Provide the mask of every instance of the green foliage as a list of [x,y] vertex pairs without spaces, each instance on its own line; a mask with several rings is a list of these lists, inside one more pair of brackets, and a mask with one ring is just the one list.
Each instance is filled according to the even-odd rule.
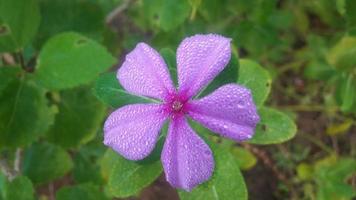
[[12,77],[12,79],[3,90],[0,96],[0,147],[15,147],[24,146],[29,144],[36,140],[39,136],[44,134],[48,128],[49,125],[53,122],[54,110],[47,106],[47,101],[45,97],[45,91],[31,82],[25,80],[26,78],[24,74],[21,74],[21,80],[15,78],[17,77]]
[[9,200],[20,200],[18,199],[25,200],[34,200],[34,189],[32,183],[27,177],[23,176],[18,176],[20,177],[17,177],[13,180],[7,183],[6,188],[5,195],[4,199]]
[[[103,72],[113,65],[116,60],[102,46],[90,39],[76,33],[62,33],[62,34],[55,36],[46,42],[38,58],[35,76],[36,79],[40,84],[49,89],[54,89],[54,90],[71,88],[77,86],[88,83],[96,78],[99,73]],[[84,66],[82,68],[77,66]]]
[[[17,167],[15,163],[20,159],[20,171],[13,180],[0,172],[0,200],[35,199],[49,199],[43,189],[54,185],[56,199],[99,199],[122,198],[136,195],[160,176],[162,168],[159,160],[167,129],[165,124],[155,149],[151,155],[140,161],[134,162],[126,160],[102,144],[103,140],[101,130],[109,107],[115,109],[128,104],[153,102],[145,97],[135,96],[125,91],[116,78],[116,66],[113,72],[105,72],[119,60],[120,65],[124,60],[124,56],[139,42],[146,42],[160,51],[168,66],[173,80],[177,86],[176,49],[182,39],[195,34],[216,33],[232,38],[232,58],[226,69],[195,98],[204,96],[227,83],[237,83],[250,89],[261,119],[253,138],[248,142],[253,151],[240,147],[236,142],[218,137],[209,130],[192,123],[193,128],[203,136],[212,149],[216,163],[213,177],[189,193],[179,190],[180,199],[247,199],[247,190],[240,170],[261,169],[264,162],[257,162],[259,145],[282,143],[292,138],[296,135],[296,125],[289,116],[296,115],[301,134],[297,140],[278,146],[265,146],[260,149],[272,157],[272,167],[282,174],[287,174],[287,180],[279,181],[277,190],[274,179],[270,182],[274,199],[352,200],[356,197],[355,190],[351,185],[355,172],[354,145],[352,134],[355,128],[356,98],[356,0],[311,0],[307,1],[279,0],[74,0],[0,0],[0,160],[7,162],[11,171]],[[267,178],[275,179],[274,175],[264,175],[247,173],[249,189],[253,192],[249,199],[254,199],[254,192],[264,192],[257,186]],[[314,160],[332,152],[334,147],[339,155],[332,155],[318,161]],[[303,137],[309,133],[313,136],[307,144]],[[312,125],[305,120],[315,120],[309,116],[319,116]],[[273,94],[268,98],[272,86]],[[278,111],[281,106],[286,112]],[[62,182],[72,184],[62,186]]]
[[352,0],[345,0],[345,6],[344,4],[345,12],[347,13],[345,13],[347,21],[348,30],[350,34],[355,35],[356,35],[356,2]]
[[274,109],[265,107],[261,107],[258,111],[260,118],[260,122],[257,126],[256,131],[255,129],[255,134],[252,139],[247,142],[255,144],[272,144],[281,143],[290,139],[293,138],[297,131],[295,123],[290,119],[288,115]]
[[176,60],[176,56],[175,52],[172,49],[168,48],[164,48],[160,50],[160,54],[164,59],[168,67],[170,74],[172,80],[176,87],[178,86],[178,78],[177,73]]
[[317,191],[316,199],[321,200],[345,200],[352,199],[356,196],[356,192],[352,186],[347,183],[347,179],[356,173],[356,160],[352,158],[345,157],[339,158],[335,155],[331,155],[321,159],[311,165],[305,164],[305,163],[298,166],[298,177],[302,180],[308,181],[312,181],[316,183]]
[[104,28],[103,24],[104,16],[103,10],[100,7],[96,1],[86,0],[39,0],[41,9],[40,9],[42,18],[38,33],[36,39],[36,46],[40,47],[47,40],[52,36],[59,33],[69,31],[74,31],[80,33],[84,35],[92,38],[99,39],[100,35]]
[[24,156],[23,167],[23,173],[27,176],[36,184],[43,184],[61,177],[68,173],[73,167],[73,163],[69,154],[65,150],[58,146],[48,143],[34,143],[30,148],[26,149]]
[[266,100],[271,89],[271,83],[272,81],[270,76],[268,72],[264,69],[257,63],[253,61],[245,59],[241,59],[240,62],[239,74],[237,83],[246,87],[250,89],[252,93],[255,104],[259,107],[259,106],[263,105],[264,101]]
[[236,82],[238,75],[239,63],[238,59],[236,55],[232,54],[231,56],[231,60],[230,61],[223,71],[204,89],[201,92],[198,96],[199,98],[208,94],[209,94],[215,90],[223,85],[230,83]]
[[158,161],[144,165],[136,163],[132,161],[127,160],[120,156],[115,152],[109,149],[105,154],[102,161],[102,172],[104,176],[108,178],[108,190],[110,194],[116,197],[126,197],[134,195],[138,193],[142,189],[147,186],[152,182],[162,173],[162,169],[160,161]]
[[124,89],[120,84],[117,78],[116,77],[116,73],[105,73],[107,74],[102,74],[97,80],[95,85],[94,92],[97,98],[101,100],[101,101],[114,108],[116,108],[129,104],[140,103],[150,102],[154,101],[150,99],[145,97],[137,96],[131,94]]
[[29,43],[36,33],[40,22],[40,16],[38,2],[37,0],[0,0],[0,52],[5,52],[9,51],[14,52],[19,50]]
[[233,146],[231,149],[231,153],[235,158],[238,164],[240,169],[245,170],[251,169],[251,168],[255,166],[257,162],[257,158],[248,150],[244,148]]
[[211,144],[210,146],[214,153],[215,166],[214,173],[211,179],[207,182],[200,185],[196,188],[189,192],[179,191],[179,195],[182,200],[203,200],[226,199],[232,199],[247,200],[248,198],[247,190],[236,159],[232,156],[228,149],[227,149],[215,144]]
[[56,199],[59,200],[72,200],[76,199],[91,200],[109,200],[109,198],[105,196],[98,186],[93,185],[89,184],[80,184],[82,185],[70,186],[66,186],[60,189],[56,194]]
[[142,10],[143,8],[145,18],[147,19],[149,23],[160,28],[165,31],[169,31],[177,27],[182,24],[189,15],[190,9],[189,2],[186,0],[143,0],[143,5]]
[[77,147],[86,143],[94,138],[100,126],[106,110],[104,106],[97,100],[88,88],[82,87],[83,88],[78,88],[64,91],[60,93],[60,101],[58,105],[59,113],[56,115],[54,124],[50,128],[48,135],[48,140],[65,148],[73,147]]

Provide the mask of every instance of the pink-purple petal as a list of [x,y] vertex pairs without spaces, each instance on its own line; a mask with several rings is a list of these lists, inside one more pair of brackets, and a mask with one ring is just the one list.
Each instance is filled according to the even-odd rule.
[[197,35],[184,39],[177,50],[177,66],[179,89],[180,93],[188,98],[195,96],[198,92],[214,79],[225,67],[229,62],[231,55],[230,39],[214,34],[210,34],[206,35]]
[[212,152],[209,147],[192,129],[184,117],[179,117],[172,120],[169,126],[167,138],[165,142],[161,156],[161,160],[163,165],[167,181],[174,187],[183,189],[190,192],[194,187],[210,178],[214,169],[214,162]]
[[144,158],[150,154],[156,144],[160,130],[164,122],[168,117],[167,113],[164,113],[162,105],[154,104],[135,104],[122,107],[110,114],[110,115],[105,122],[104,127],[104,144],[110,147],[124,157],[131,160],[139,160]]
[[259,121],[259,118],[250,90],[236,84],[228,84],[219,88],[209,95],[199,100],[190,101],[189,105],[190,109],[188,115],[194,120],[200,123],[214,132],[226,137],[237,141],[241,141],[249,139],[253,136],[256,126]]
[[123,64],[118,70],[117,77],[122,86],[129,92],[133,94],[138,95],[150,97],[162,100],[164,100],[167,95],[175,90],[173,83],[170,77],[168,69],[163,59],[158,52],[145,43],[138,43],[135,49],[128,54],[127,55]]

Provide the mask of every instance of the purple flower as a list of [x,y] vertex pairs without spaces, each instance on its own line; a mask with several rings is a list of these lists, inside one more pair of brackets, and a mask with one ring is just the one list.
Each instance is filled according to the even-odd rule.
[[104,144],[110,147],[127,159],[134,160],[143,159],[151,153],[157,141],[161,128],[165,121],[169,120],[168,134],[161,155],[161,160],[167,180],[172,186],[189,191],[196,186],[210,178],[214,169],[214,162],[212,152],[209,147],[194,131],[187,122],[188,117],[200,123],[212,131],[235,141],[243,141],[249,139],[253,136],[255,127],[259,120],[250,90],[236,84],[229,84],[222,86],[207,96],[200,99],[193,98],[219,74],[229,62],[231,54],[230,39],[214,34],[197,35],[184,39],[177,51],[177,70],[179,86],[176,90],[170,77],[168,69],[162,57],[153,49],[145,43],[139,43],[132,52],[127,55],[125,61],[117,73],[117,77],[122,86],[130,93],[159,100],[159,103],[128,105],[118,109],[109,116],[104,125]]

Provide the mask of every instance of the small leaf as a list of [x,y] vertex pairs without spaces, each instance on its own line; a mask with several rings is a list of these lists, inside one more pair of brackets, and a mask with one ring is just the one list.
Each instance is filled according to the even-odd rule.
[[340,199],[353,199],[353,197],[356,197],[356,193],[352,187],[352,186],[346,183],[347,178],[351,176],[356,172],[356,160],[352,158],[338,158],[334,155],[325,158],[315,163],[314,167],[315,175],[315,179],[318,186],[317,199],[329,200]]
[[48,134],[48,140],[65,148],[77,147],[84,144],[88,142],[94,138],[98,130],[101,126],[103,118],[104,118],[106,109],[93,95],[88,88],[85,87],[62,91],[61,95],[59,106],[58,104],[59,112],[55,118],[55,122],[50,128]]
[[263,68],[257,63],[253,61],[245,59],[240,59],[240,65],[238,74],[239,74],[238,78],[237,83],[244,86],[248,88],[252,91],[253,98],[255,103],[257,107],[262,106],[265,101],[266,100],[271,89],[271,83],[272,81],[268,71]]
[[58,190],[56,194],[56,199],[59,200],[109,200],[109,198],[105,196],[98,186],[93,185],[89,184],[80,184],[82,185],[69,186],[65,186]]
[[49,89],[55,90],[71,88],[77,86],[88,83],[96,78],[98,75],[106,70],[114,64],[116,60],[104,47],[90,39],[76,33],[66,32],[55,36],[48,40],[42,49],[38,58],[35,74],[35,77],[39,83]]
[[183,1],[179,0],[143,0],[143,6],[142,10],[144,11],[146,16],[151,24],[158,26],[165,31],[170,31],[182,24],[186,19],[189,15],[190,11],[190,6],[187,0]]
[[353,68],[356,64],[356,37],[346,36],[345,36],[333,47],[330,49],[328,53],[326,58],[330,65],[342,70],[353,70]]
[[356,81],[353,74],[342,74],[339,78],[336,88],[336,94],[335,94],[341,109],[344,112],[352,111],[353,106],[356,101],[355,89],[356,87]]
[[175,52],[172,49],[168,48],[164,48],[160,50],[160,54],[164,59],[168,67],[170,74],[172,80],[176,87],[177,85],[178,87],[178,82],[176,62],[176,56]]
[[38,2],[37,0],[0,0],[0,52],[5,52],[9,51],[14,52],[18,50],[28,44],[36,34],[40,21],[40,16]]
[[311,180],[313,177],[313,167],[311,165],[304,163],[302,163],[298,165],[296,169],[298,178],[301,180]]
[[111,72],[113,73],[107,73],[102,75],[97,79],[94,90],[95,96],[103,102],[109,105],[114,108],[118,108],[128,104],[143,103],[151,103],[155,101],[153,100],[145,97],[132,95],[123,88],[120,84],[116,77],[116,73]]
[[17,177],[6,185],[6,192],[5,199],[8,200],[33,200],[34,198],[34,189],[32,183],[27,177],[23,176],[19,176]]
[[42,184],[47,183],[63,176],[67,173],[72,169],[73,165],[70,155],[63,149],[58,146],[52,144],[46,143],[37,143],[32,145],[29,149],[26,150],[24,154],[23,167],[22,169],[24,174],[30,178],[35,184]]
[[99,167],[93,163],[90,159],[86,157],[83,154],[79,153],[74,157],[74,163],[73,176],[76,182],[79,183],[84,183],[89,182],[101,184],[102,180],[101,176],[99,172]]
[[256,165],[257,161],[256,157],[251,152],[244,148],[234,146],[231,148],[231,152],[232,154],[235,158],[241,170],[246,170],[250,169]]
[[28,145],[46,132],[50,124],[53,123],[54,113],[55,113],[54,109],[47,106],[47,101],[45,97],[45,91],[31,82],[22,79],[26,79],[22,77],[21,80],[15,79],[12,80],[3,91],[0,96],[0,147],[16,147]]
[[351,119],[346,119],[345,121],[339,124],[331,124],[331,125],[327,127],[326,133],[329,135],[333,136],[345,133],[346,132],[350,129],[353,124],[353,120]]
[[143,165],[132,161],[127,160],[122,157],[112,150],[108,150],[104,156],[103,162],[103,166],[102,170],[112,168],[108,171],[104,172],[105,174],[109,174],[108,185],[108,190],[113,196],[118,197],[126,197],[134,195],[154,181],[162,172],[162,167],[160,161],[158,161],[148,164]]
[[200,94],[198,94],[198,98],[200,98],[209,94],[220,87],[226,84],[236,82],[238,75],[239,65],[239,61],[237,57],[233,54],[232,53],[230,61],[223,71],[213,80],[212,81],[206,88],[202,90]]
[[238,165],[236,161],[229,151],[228,149],[220,147],[216,144],[211,144],[210,146],[214,154],[215,166],[214,172],[212,177],[209,181],[202,184],[197,187],[190,192],[186,192],[181,190],[178,191],[180,196],[181,200],[203,200],[230,199],[247,200],[248,196],[246,186]]
[[252,139],[247,142],[257,144],[272,144],[281,143],[286,141],[294,137],[297,131],[295,123],[285,114],[274,109],[265,107],[261,107],[258,111],[261,119],[260,123],[256,126],[255,134]]

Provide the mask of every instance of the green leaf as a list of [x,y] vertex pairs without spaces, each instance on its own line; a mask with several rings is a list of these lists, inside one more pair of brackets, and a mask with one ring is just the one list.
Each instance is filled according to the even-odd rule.
[[79,154],[74,157],[74,163],[73,176],[76,183],[86,183],[90,182],[91,183],[102,184],[103,180],[99,172],[100,171],[99,167],[92,162],[92,161],[80,154]]
[[176,87],[177,85],[178,87],[178,82],[176,62],[176,55],[174,51],[172,49],[168,48],[164,48],[160,50],[160,54],[164,59],[168,67],[170,74],[172,80]]
[[296,169],[297,173],[297,177],[301,180],[311,180],[313,177],[313,170],[312,166],[309,166],[311,165],[304,163],[302,163],[298,165]]
[[343,112],[353,111],[353,106],[356,102],[356,97],[355,93],[356,89],[356,81],[353,74],[344,74],[339,77],[339,78],[336,89],[336,98],[337,98],[340,105],[340,107]]
[[106,113],[105,107],[98,101],[87,87],[82,87],[69,90],[66,90],[61,93],[60,101],[58,105],[59,111],[55,118],[55,122],[50,128],[48,134],[48,140],[53,143],[61,146],[65,148],[77,147],[86,143],[93,139],[101,126],[104,117]]
[[56,199],[59,200],[109,200],[109,198],[105,196],[98,186],[90,185],[92,184],[80,184],[82,185],[70,186],[66,186],[57,191],[56,195]]
[[103,182],[102,176],[101,176],[100,172],[100,168],[97,162],[97,161],[93,155],[89,154],[85,151],[81,150],[74,157],[74,165],[73,174],[74,180],[78,183],[83,183],[90,182],[98,184],[102,184]]
[[6,67],[0,67],[0,96],[2,92],[13,79],[17,77],[16,76],[21,74],[20,68],[18,66],[14,67],[10,67],[4,66]]
[[12,51],[13,52],[18,50],[28,44],[35,35],[39,25],[40,21],[40,17],[39,8],[37,0],[0,0],[0,52]]
[[291,119],[285,114],[281,112],[274,109],[265,107],[261,107],[258,111],[260,117],[260,121],[256,128],[255,133],[252,139],[247,142],[257,144],[272,144],[281,143],[286,141],[294,137],[297,131],[296,126],[292,119]]
[[103,102],[109,105],[114,108],[117,108],[128,104],[143,103],[150,103],[154,102],[154,100],[141,96],[136,96],[131,94],[124,89],[120,84],[116,77],[116,73],[111,72],[113,73],[109,73],[103,74],[97,79],[94,90],[95,96]]
[[73,165],[70,155],[63,149],[58,146],[48,143],[34,143],[30,148],[26,150],[24,154],[23,167],[22,169],[24,174],[30,178],[35,184],[44,184],[61,177],[68,173],[72,169]]
[[102,163],[102,171],[105,174],[109,174],[108,185],[108,190],[113,196],[118,197],[126,197],[134,195],[158,178],[158,176],[162,173],[162,169],[160,161],[158,161],[148,164],[143,165],[132,161],[127,160],[122,157],[115,152],[109,149],[104,156]]
[[186,20],[190,13],[190,6],[187,0],[143,0],[143,6],[142,10],[144,11],[146,16],[150,22],[152,24],[156,25],[165,31],[170,31],[182,24]]
[[36,37],[36,47],[41,47],[45,41],[55,34],[68,31],[74,31],[82,34],[91,38],[99,39],[104,28],[105,14],[99,6],[98,1],[84,0],[39,0],[40,4],[40,8],[42,18],[37,36]]
[[256,157],[248,150],[244,148],[233,146],[231,150],[232,155],[234,156],[241,170],[246,170],[250,169],[256,165],[257,161]]
[[344,0],[346,1],[345,4],[346,18],[347,22],[348,30],[351,35],[356,35],[356,1],[352,0]]
[[272,80],[267,70],[266,70],[257,63],[253,61],[245,59],[240,59],[239,76],[237,82],[239,84],[244,86],[248,88],[252,91],[253,98],[255,103],[257,107],[262,106],[265,101],[266,100],[271,89],[271,84]]
[[11,81],[3,91],[0,97],[0,147],[16,147],[28,145],[34,141],[40,136],[46,132],[49,126],[53,121],[55,110],[47,106],[47,101],[45,97],[45,91],[31,82],[24,80],[25,78],[23,74],[21,76],[21,80],[15,79]]
[[346,36],[345,36],[332,48],[329,51],[326,58],[329,63],[335,67],[341,70],[353,70],[355,65],[356,65],[356,37]]
[[5,199],[8,200],[33,200],[34,198],[34,189],[32,183],[27,177],[23,176],[19,176],[17,177],[6,185],[6,192]]
[[7,180],[6,176],[2,174],[2,172],[0,169],[0,200],[4,200],[5,198],[5,192],[6,188]]
[[233,54],[232,53],[230,61],[223,71],[204,89],[201,92],[198,96],[199,98],[205,96],[209,94],[220,87],[226,84],[236,82],[238,75],[239,65],[239,61],[237,57]]
[[54,89],[52,90],[70,88],[88,83],[96,78],[99,74],[103,72],[113,65],[117,60],[109,54],[103,46],[79,34],[69,32],[57,35],[47,41],[40,53],[38,58],[35,76],[38,82],[49,89]]
[[304,72],[304,76],[310,79],[318,80],[322,80],[326,81],[330,79],[331,77],[335,75],[336,71],[335,68],[332,67],[326,63],[318,61],[312,61],[306,68]]
[[352,158],[336,158],[335,156],[331,156],[323,159],[319,161],[314,165],[315,177],[318,188],[317,195],[317,199],[323,200],[346,199],[353,199],[353,197],[356,197],[356,193],[352,187],[352,186],[346,183],[347,178],[352,176],[356,171],[356,160]]
[[238,165],[236,161],[227,148],[223,148],[215,144],[211,144],[210,146],[213,150],[215,162],[215,167],[214,172],[212,177],[209,181],[202,184],[197,187],[190,192],[186,192],[179,190],[179,195],[182,200],[203,200],[230,199],[247,200],[248,196],[246,186]]

